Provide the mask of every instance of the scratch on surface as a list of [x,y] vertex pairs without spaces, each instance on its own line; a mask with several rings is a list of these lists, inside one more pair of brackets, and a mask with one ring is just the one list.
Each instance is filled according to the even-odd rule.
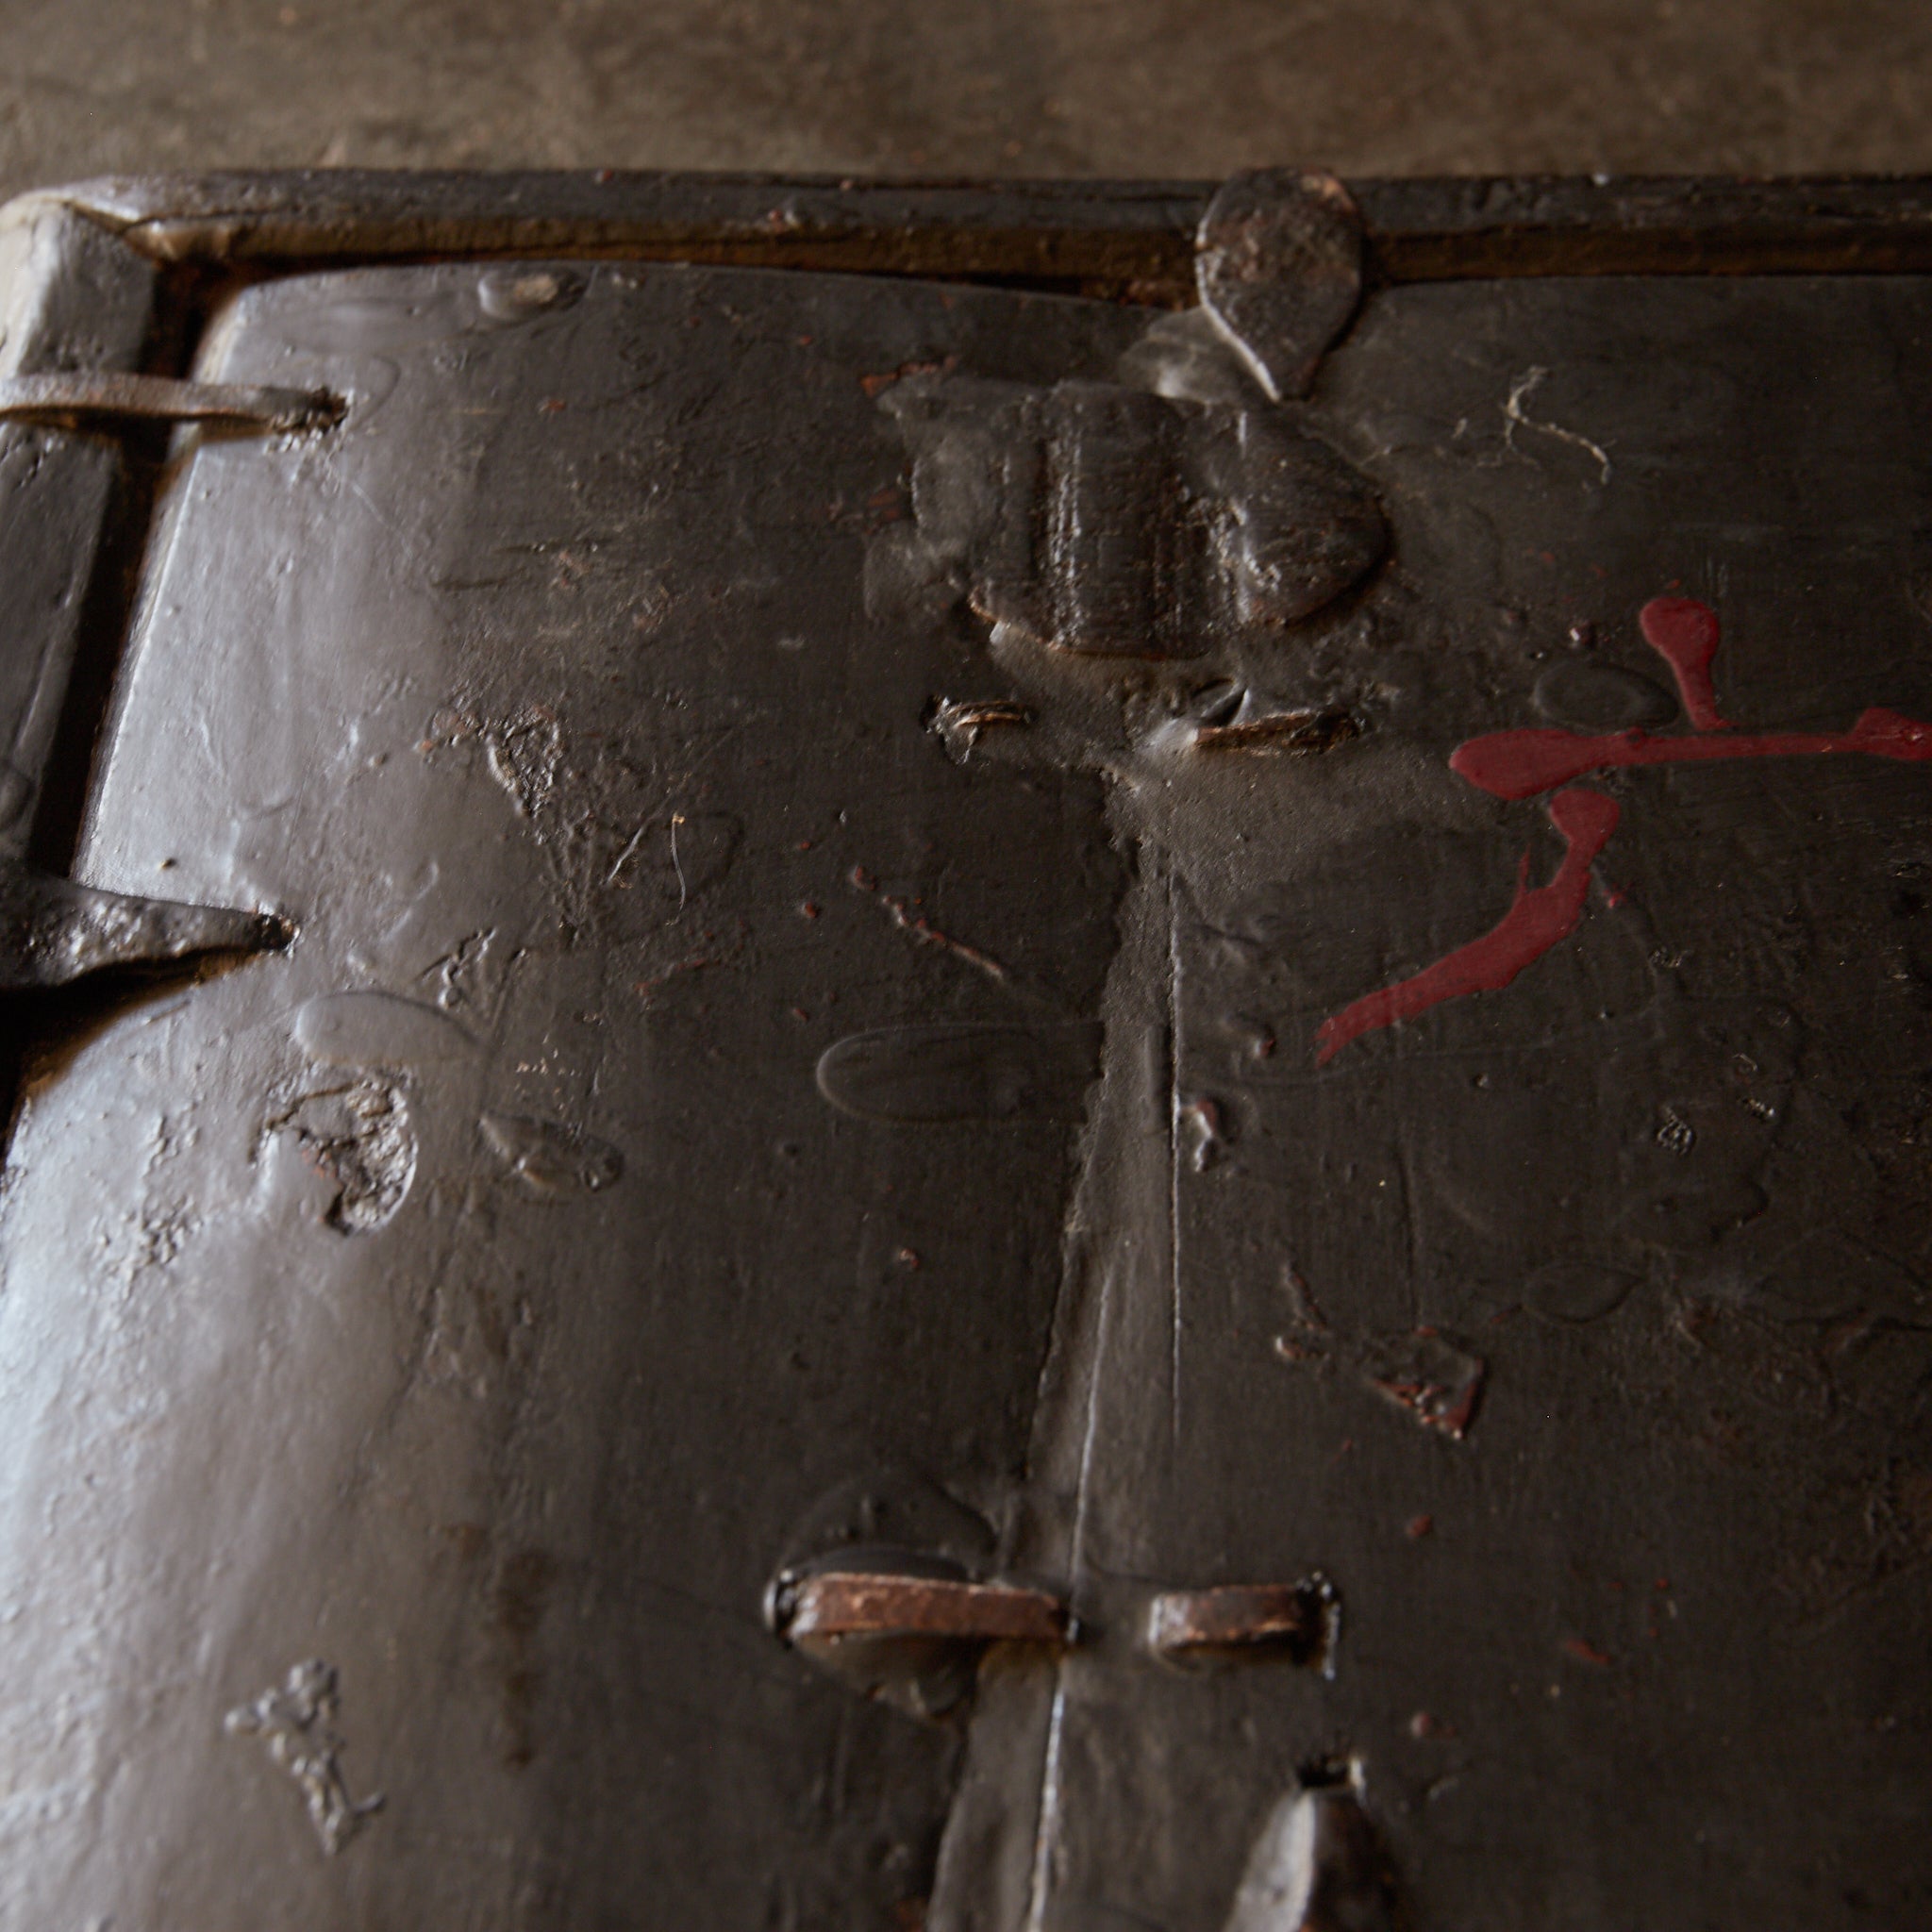
[[688,882],[677,848],[677,828],[686,823],[686,814],[675,811],[670,818],[670,851],[673,866],[678,882],[678,907],[681,912],[687,905],[689,893]]
[[1057,1683],[1050,1716],[1045,1765],[1024,1932],[1042,1932],[1048,1900],[1051,1855],[1058,1831],[1059,1773],[1065,1693],[1063,1681]]
[[[648,822],[639,825],[608,873],[605,883],[614,886],[625,867],[636,854],[651,827]],[[683,875],[680,868],[679,876],[681,892],[683,886]],[[674,863],[675,858],[674,841]],[[681,896],[680,907],[684,904]]]
[[1170,1286],[1171,1318],[1171,1437],[1177,1445],[1181,1431],[1182,1374],[1182,1291],[1180,1215],[1181,1109],[1180,1086],[1180,966],[1177,916],[1172,874],[1168,879],[1169,975],[1167,1008],[1169,1044]]
[[1401,1208],[1407,1238],[1410,1311],[1412,1324],[1422,1326],[1424,1318],[1421,1307],[1422,1286],[1424,1276],[1424,1241],[1419,1208],[1424,1192],[1419,1185],[1409,1136],[1410,1117],[1407,1109],[1399,1111],[1396,1125],[1397,1175],[1401,1193]]
[[708,950],[691,953],[645,978],[633,982],[632,991],[641,997],[647,1007],[652,1005],[662,988],[677,975],[734,963],[746,950],[750,928],[741,918],[732,941],[727,943],[720,942],[716,932],[707,931],[700,936]]
[[[1049,1899],[1052,1852],[1058,1836],[1067,1657],[1056,1661],[1056,1680],[1042,1774],[1024,1932],[1041,1932]],[[1076,1590],[1082,1570],[1104,1368],[1108,1358],[1116,1272],[1110,1266],[1103,1273],[1094,1354],[1088,1379],[1087,1401],[1069,1565],[1069,1585]]]
[[1536,430],[1587,453],[1600,467],[1600,485],[1607,486],[1612,475],[1612,464],[1605,449],[1591,439],[1551,423],[1527,416],[1523,408],[1524,400],[1535,391],[1548,376],[1549,370],[1537,365],[1514,380],[1503,407],[1506,446],[1514,452],[1517,448],[1515,438],[1518,427]]
[[847,876],[854,889],[872,897],[886,909],[893,924],[919,943],[944,951],[1001,984],[1008,983],[1008,971],[996,959],[974,947],[953,938],[932,925],[924,916],[911,909],[918,902],[886,892],[866,867],[855,866]]
[[396,541],[406,559],[413,565],[426,566],[429,560],[425,546],[394,518],[389,514],[367,490],[352,476],[344,476],[343,481],[346,489],[363,507],[376,523]]

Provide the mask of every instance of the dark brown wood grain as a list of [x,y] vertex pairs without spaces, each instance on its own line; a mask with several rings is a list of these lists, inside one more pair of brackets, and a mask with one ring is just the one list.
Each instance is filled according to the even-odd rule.
[[[1172,305],[1193,300],[1193,236],[1214,183],[921,183],[626,173],[390,173],[343,170],[101,180],[50,192],[158,261],[261,272],[307,263],[507,255],[624,258],[981,279]],[[1918,176],[1742,180],[1501,178],[1350,181],[1365,218],[1371,272],[1384,283],[1549,275],[1908,273],[1932,269],[1932,190]]]

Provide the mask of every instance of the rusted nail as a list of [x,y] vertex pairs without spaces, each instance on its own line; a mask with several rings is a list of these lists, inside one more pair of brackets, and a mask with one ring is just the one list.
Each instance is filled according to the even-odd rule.
[[1360,735],[1360,725],[1345,711],[1293,710],[1224,724],[1204,724],[1197,729],[1193,741],[1196,750],[1256,752],[1302,755],[1327,751]]
[[1065,1604],[1045,1591],[1023,1586],[880,1573],[823,1571],[803,1577],[780,1578],[773,1592],[772,1620],[775,1632],[788,1642],[904,1637],[945,1637],[975,1641],[1062,1642],[1066,1634]]
[[1332,1586],[1319,1576],[1290,1584],[1254,1584],[1160,1592],[1150,1604],[1146,1628],[1147,1647],[1170,1661],[1186,1662],[1276,1651],[1299,1665],[1324,1665],[1331,1653],[1339,1621],[1339,1603]]
[[293,432],[327,428],[341,420],[343,400],[326,391],[204,383],[136,374],[75,371],[0,378],[0,420],[80,427],[128,420],[184,421],[268,432]]
[[976,744],[981,731],[996,727],[1023,727],[1032,724],[1033,714],[1025,705],[1013,699],[987,699],[979,700],[941,700],[934,708],[928,725],[941,740],[949,756],[957,762],[963,762]]

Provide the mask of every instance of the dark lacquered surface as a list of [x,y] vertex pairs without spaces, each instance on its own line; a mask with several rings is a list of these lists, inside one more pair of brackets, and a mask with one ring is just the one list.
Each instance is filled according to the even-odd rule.
[[[1449,771],[1458,743],[1518,724],[1684,730],[1636,612],[1674,589],[1719,612],[1718,696],[1739,725],[1840,732],[1868,705],[1932,717],[1922,573],[1924,286],[1915,281],[1482,284],[1379,292],[1292,415],[1372,480],[1393,537],[1377,575],[1293,627],[1218,630],[1167,667],[1065,656],[975,616],[891,401],[899,381],[1137,379],[1234,408],[1241,378],[1181,327],[1121,360],[1144,315],[985,291],[712,271],[449,268],[314,277],[258,290],[216,327],[203,377],[337,388],[351,410],[324,441],[203,446],[167,491],[78,871],[92,885],[290,913],[297,945],[106,1022],[31,1092],[9,1155],[0,1369],[18,1453],[6,1463],[8,1906],[22,1923],[888,1924],[930,1890],[933,1925],[1258,1929],[1269,1847],[1299,1783],[1357,1775],[1422,1925],[1911,1924],[1924,1892],[1927,1295],[1919,882],[1932,854],[1924,770],[1856,757],[1731,761],[1591,779],[1621,809],[1575,929],[1502,991],[1446,1003],[1315,1060],[1324,1020],[1486,931],[1562,851],[1541,801],[1498,804]],[[965,1740],[858,1698],[763,1629],[765,1582],[846,1532],[1068,1589],[1080,1624],[1067,1657],[991,1654]],[[1141,1641],[1158,1593],[1320,1574],[1341,1604],[1326,1673],[1287,1657],[1174,1669]],[[1201,745],[1200,727],[1308,709],[1357,724],[1312,756]],[[337,1738],[317,1828],[273,1740]],[[962,744],[925,727],[937,701],[995,698],[1025,713]]]
[[[1092,775],[955,766],[920,722],[930,696],[972,684],[974,642],[966,625],[874,624],[863,608],[866,531],[895,512],[901,445],[861,378],[952,354],[1013,376],[1077,365],[1132,325],[1116,312],[774,277],[603,271],[532,315],[475,269],[287,284],[249,299],[204,357],[208,374],[272,370],[341,386],[351,413],[325,443],[211,443],[180,469],[165,505],[81,870],[197,900],[286,907],[301,930],[289,956],[162,1000],[108,1027],[29,1106],[12,1149],[8,1299],[15,1646],[7,1752],[17,1790],[52,1793],[8,1861],[16,1913],[108,1913],[142,1924],[634,1923],[734,1925],[890,1912],[931,1857],[952,1744],[813,1675],[763,1629],[760,1595],[827,1495],[910,1464],[998,1516],[1020,1467],[1056,1291],[1070,1128],[1057,1121],[898,1131],[834,1111],[813,1081],[819,1054],[844,1035],[900,1022],[1075,1018],[1096,1005],[1121,879]],[[339,1858],[324,1859],[291,1778],[222,1720],[312,1653],[337,1670],[347,1786],[387,1800]],[[882,896],[908,899],[999,958],[1009,986],[910,936]]]
[[[1928,826],[1924,767],[1867,758],[1746,759],[1591,778],[1621,811],[1575,932],[1501,991],[1446,1003],[1317,1063],[1317,1029],[1353,1001],[1475,940],[1506,913],[1523,858],[1541,886],[1563,854],[1541,800],[1499,804],[1448,770],[1459,742],[1514,725],[1549,726],[1551,669],[1596,703],[1674,682],[1636,619],[1659,592],[1696,594],[1720,613],[1717,695],[1738,728],[1840,732],[1869,705],[1932,717],[1920,575],[1926,488],[1913,436],[1931,311],[1923,283],[1625,283],[1384,291],[1324,366],[1308,418],[1380,485],[1395,554],[1369,594],[1230,672],[1274,706],[1348,707],[1361,737],[1312,759],[1193,758],[1155,734],[1111,741],[1115,808],[1144,856],[1113,990],[1117,1019],[1176,1026],[1174,1061],[1115,1051],[1096,1108],[1058,1389],[1042,1421],[1041,1547],[1069,1566],[1094,1641],[1066,1662],[1058,1707],[989,1684],[943,1890],[967,1925],[1009,1924],[1045,1895],[1048,1924],[1220,1925],[1242,1859],[1296,1778],[1356,1754],[1422,1924],[1524,1927],[1720,1924],[1736,1915],[1907,1924],[1924,1897],[1927,1374],[1922,886]],[[1148,1586],[1257,1582],[1322,1569],[1343,1601],[1333,1681],[1283,1666],[1180,1676],[1146,1659],[1136,1640]],[[1045,1813],[986,1903],[992,1812],[1022,1762],[1047,1764]],[[1030,704],[1105,735],[1069,665],[1007,658]],[[1836,1765],[1829,1800],[1792,1764]]]

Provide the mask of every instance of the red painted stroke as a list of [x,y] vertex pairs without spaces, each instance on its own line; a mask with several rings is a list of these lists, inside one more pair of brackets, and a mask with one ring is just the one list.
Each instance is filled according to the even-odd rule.
[[1639,729],[1592,737],[1559,728],[1524,728],[1490,734],[1464,741],[1449,758],[1451,769],[1478,789],[1503,799],[1522,800],[1566,784],[1592,771],[1732,758],[1774,758],[1857,753],[1899,760],[1932,759],[1932,725],[1875,707],[1862,713],[1849,731],[1840,733],[1769,732],[1657,738]]
[[1640,627],[1647,642],[1672,665],[1686,710],[1696,731],[1722,731],[1731,727],[1716,709],[1710,671],[1721,641],[1718,615],[1707,605],[1692,598],[1661,596],[1645,603],[1639,614]]
[[1547,810],[1567,842],[1566,856],[1549,885],[1531,891],[1527,885],[1528,854],[1523,858],[1515,902],[1497,927],[1408,979],[1363,997],[1325,1022],[1317,1033],[1319,1064],[1358,1037],[1469,992],[1499,990],[1576,928],[1587,895],[1590,869],[1617,825],[1619,808],[1606,795],[1573,784],[1595,771],[1723,759],[1858,754],[1903,761],[1932,761],[1932,725],[1883,708],[1867,708],[1845,733],[1738,732],[1716,709],[1711,674],[1721,637],[1717,613],[1696,599],[1668,596],[1651,599],[1639,613],[1646,642],[1672,665],[1694,735],[1657,738],[1640,729],[1592,736],[1559,728],[1520,728],[1466,740],[1451,756],[1449,765],[1464,780],[1497,798],[1518,801],[1553,791]]
[[1532,890],[1527,883],[1530,853],[1524,854],[1515,899],[1502,921],[1490,933],[1458,948],[1414,976],[1362,997],[1323,1024],[1317,1034],[1318,1062],[1324,1064],[1349,1043],[1366,1033],[1415,1016],[1442,1002],[1478,991],[1500,990],[1574,930],[1581,918],[1589,888],[1591,868],[1616,828],[1621,809],[1613,798],[1585,787],[1559,791],[1548,802],[1549,816],[1565,841],[1567,852],[1548,884]]

